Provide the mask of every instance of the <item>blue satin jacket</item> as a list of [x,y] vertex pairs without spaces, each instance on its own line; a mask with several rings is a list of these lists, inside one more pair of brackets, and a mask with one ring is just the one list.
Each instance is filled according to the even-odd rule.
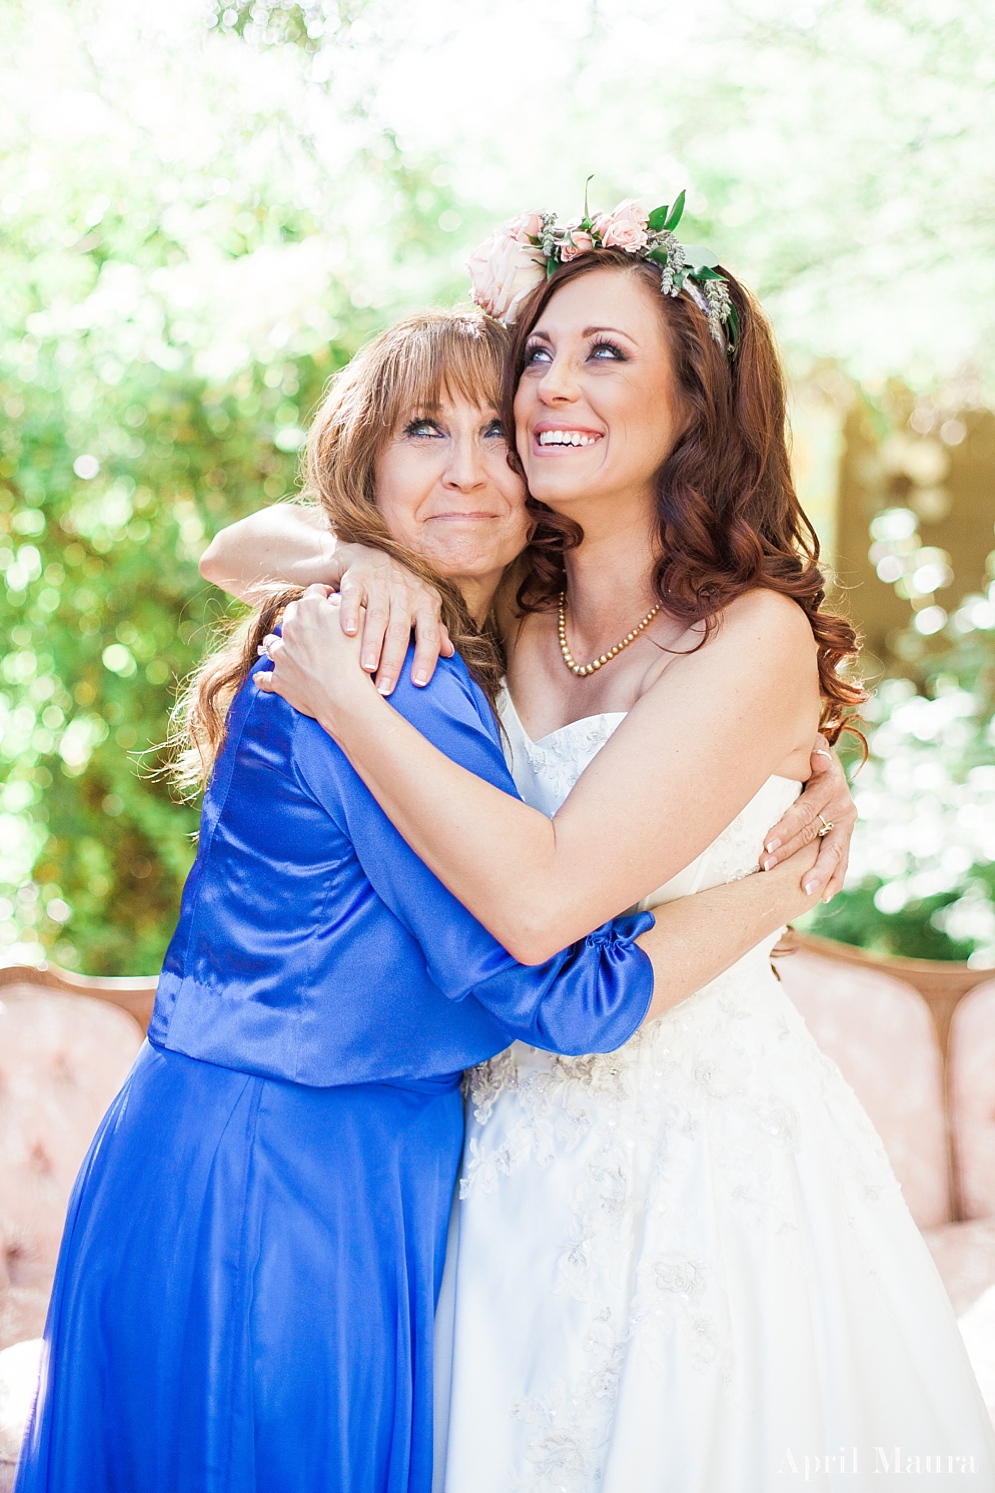
[[[492,1056],[517,1037],[544,1049],[570,1054],[614,1050],[640,1026],[653,992],[652,964],[632,940],[654,921],[649,913],[623,916],[539,966],[518,964],[424,865],[396,830],[339,749],[317,722],[294,711],[282,698],[259,691],[250,678],[230,707],[227,738],[205,797],[198,854],[184,890],[180,918],[162,969],[149,1036],[152,1044],[227,1067],[317,1087],[452,1073]],[[391,704],[449,757],[514,796],[493,711],[459,658],[441,660],[430,686],[418,690],[410,683],[410,656]]]

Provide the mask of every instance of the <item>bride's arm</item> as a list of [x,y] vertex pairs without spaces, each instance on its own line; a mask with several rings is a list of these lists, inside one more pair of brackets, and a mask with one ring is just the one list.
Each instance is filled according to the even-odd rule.
[[802,611],[783,598],[762,591],[731,606],[711,640],[696,652],[674,660],[588,767],[553,821],[454,765],[386,704],[352,663],[357,649],[338,627],[338,608],[317,597],[305,598],[285,630],[296,642],[291,656],[277,643],[276,667],[265,683],[316,717],[343,748],[393,822],[425,862],[507,949],[524,962],[538,962],[603,923],[691,862],[722,831],[792,751],[814,735],[817,700],[812,633]]
[[216,534],[200,558],[199,567],[202,576],[230,594],[250,604],[258,599],[261,589],[275,584],[305,587],[313,581],[331,585],[337,566],[335,560],[336,540],[320,507],[295,503],[277,503],[230,524]]
[[416,637],[415,682],[423,685],[431,679],[439,655],[452,656],[452,646],[440,614],[439,592],[379,550],[360,544],[339,544],[320,507],[285,502],[263,509],[218,531],[198,562],[202,577],[251,606],[275,583],[289,588],[319,583],[338,590],[342,599],[342,627],[348,635],[362,634],[361,667],[375,676],[379,692],[390,695],[399,677],[413,629]]

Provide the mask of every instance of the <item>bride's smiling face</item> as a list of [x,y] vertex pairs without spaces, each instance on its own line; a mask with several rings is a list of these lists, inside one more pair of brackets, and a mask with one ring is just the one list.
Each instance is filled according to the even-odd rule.
[[407,411],[375,464],[376,504],[394,537],[429,560],[439,572],[459,582],[463,578],[479,581],[498,574],[524,549],[529,527],[523,482],[509,467],[507,444],[496,409],[442,396],[437,406]]
[[554,293],[527,340],[524,367],[514,401],[517,445],[532,495],[557,511],[568,512],[581,500],[584,505],[652,500],[654,477],[680,435],[683,422],[658,290],[651,288],[639,274],[606,268],[576,276]]

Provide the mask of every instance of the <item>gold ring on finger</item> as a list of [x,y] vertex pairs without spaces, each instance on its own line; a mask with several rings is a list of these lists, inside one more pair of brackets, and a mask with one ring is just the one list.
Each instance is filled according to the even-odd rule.
[[825,837],[833,830],[835,826],[833,821],[827,821],[821,813],[816,816],[821,820],[822,827],[817,833],[820,839]]

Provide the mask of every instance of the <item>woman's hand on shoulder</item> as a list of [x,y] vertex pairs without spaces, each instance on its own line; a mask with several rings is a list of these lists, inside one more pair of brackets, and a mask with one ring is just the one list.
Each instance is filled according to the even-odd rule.
[[378,695],[369,676],[360,666],[361,639],[357,630],[348,636],[341,624],[342,604],[339,596],[323,585],[310,585],[300,600],[289,604],[282,619],[282,637],[271,633],[260,647],[273,662],[273,670],[257,672],[253,677],[259,690],[280,695],[297,711],[316,718],[334,738],[336,718],[343,711],[355,710]]

